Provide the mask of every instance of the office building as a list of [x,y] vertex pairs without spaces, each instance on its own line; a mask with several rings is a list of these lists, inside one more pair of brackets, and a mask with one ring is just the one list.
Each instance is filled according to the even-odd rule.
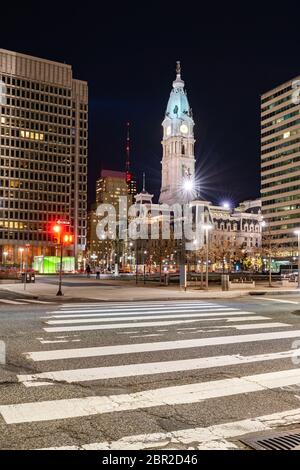
[[86,82],[73,79],[72,66],[0,49],[0,79],[1,87],[0,120],[0,257],[5,253],[6,264],[15,264],[19,262],[19,250],[27,244],[30,261],[35,257],[56,254],[51,228],[56,220],[67,220],[74,235],[74,244],[72,252],[77,262],[81,263],[86,243],[87,182],[88,134],[88,87]]

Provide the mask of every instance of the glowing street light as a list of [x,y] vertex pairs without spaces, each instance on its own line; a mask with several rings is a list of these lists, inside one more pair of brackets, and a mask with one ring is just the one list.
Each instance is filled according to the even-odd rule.
[[186,178],[183,182],[183,188],[185,192],[192,192],[194,189],[194,183],[192,179],[190,178]]
[[230,202],[226,201],[225,200],[222,204],[222,206],[225,210],[229,210],[231,209],[231,205]]
[[3,263],[5,267],[6,263],[7,257],[9,253],[6,251],[4,251],[3,254],[4,259],[4,263]]
[[[182,180],[180,189],[182,194],[182,198],[185,203],[189,203],[195,198],[196,192],[195,184],[194,179],[188,175]],[[180,287],[186,291],[187,285],[187,276],[186,253],[186,247],[185,232],[183,229],[183,234],[181,246],[180,274],[179,277]]]

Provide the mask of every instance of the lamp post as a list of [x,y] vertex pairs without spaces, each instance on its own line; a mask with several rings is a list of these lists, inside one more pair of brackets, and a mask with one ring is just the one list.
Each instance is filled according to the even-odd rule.
[[208,274],[209,248],[209,230],[213,229],[211,224],[203,224],[203,226],[202,226],[205,231],[206,245],[206,274],[205,287],[207,291],[208,289]]
[[64,221],[58,220],[53,227],[53,231],[55,236],[57,240],[57,244],[58,244],[60,248],[60,252],[59,283],[58,291],[56,295],[59,296],[63,296],[62,289],[62,280],[63,258],[63,248],[64,242],[67,246],[68,245],[73,243],[74,239],[73,235],[66,233],[64,233],[65,229],[65,227],[70,225],[69,221]]
[[261,226],[264,227],[268,227],[268,246],[269,254],[268,252],[269,262],[269,287],[272,287],[272,258],[271,241],[271,237],[270,226],[264,221],[262,221]]
[[28,265],[28,250],[30,246],[30,244],[26,244],[25,247],[26,245],[25,256],[25,273],[24,286],[24,290],[26,290],[27,275]]
[[[20,272],[22,272],[23,268],[23,256],[24,248],[19,248],[20,256]],[[26,277],[26,274],[25,275]]]
[[93,261],[93,266],[95,270],[96,261],[98,258],[98,257],[94,252],[90,257]]
[[3,253],[4,260],[4,264],[3,262],[4,266],[6,266],[6,264],[8,253],[9,252],[5,251]]
[[298,245],[298,288],[300,288],[300,229],[298,229],[294,231],[295,235],[297,235]]
[[132,273],[133,267],[133,242],[131,242],[129,243],[130,251],[130,274]]

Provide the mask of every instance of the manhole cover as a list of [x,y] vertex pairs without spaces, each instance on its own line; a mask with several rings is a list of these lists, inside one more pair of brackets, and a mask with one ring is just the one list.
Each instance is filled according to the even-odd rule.
[[291,431],[271,432],[264,432],[254,433],[244,438],[240,439],[241,442],[254,449],[259,450],[290,450],[300,445],[300,429],[295,429]]

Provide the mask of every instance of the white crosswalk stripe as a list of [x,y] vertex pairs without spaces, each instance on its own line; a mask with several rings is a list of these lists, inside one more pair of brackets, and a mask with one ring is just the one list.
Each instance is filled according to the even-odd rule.
[[[122,317],[111,317],[101,316],[101,318],[67,318],[54,320],[52,319],[47,319],[46,323],[50,325],[69,324],[99,323],[113,322],[120,321],[129,321],[161,319],[187,318],[197,318],[197,321],[216,321],[216,317],[214,314],[213,318],[206,318],[206,316],[200,313],[194,314],[189,314],[160,315],[151,316],[151,315],[136,316]],[[224,320],[231,318],[229,316],[223,316]],[[255,316],[253,316],[253,319],[258,318]],[[62,318],[57,316],[54,318]],[[250,312],[245,312],[249,315]],[[268,318],[266,317],[259,317],[262,318]]]
[[[12,400],[0,406],[0,414],[7,426],[21,424],[25,427],[34,423],[39,426],[59,426],[60,420],[72,420],[74,426],[86,418],[95,419],[98,415],[105,422],[106,417],[118,413],[118,419],[122,420],[122,414],[135,413],[135,417],[130,426],[130,435],[124,434],[111,441],[87,439],[80,445],[70,437],[69,443],[62,447],[60,443],[54,444],[55,432],[51,438],[48,449],[127,450],[172,447],[179,448],[188,444],[191,449],[235,449],[239,446],[230,440],[251,432],[272,429],[277,423],[294,424],[300,421],[300,408],[288,409],[292,406],[286,403],[287,410],[274,413],[257,414],[248,420],[249,413],[236,408],[234,421],[214,423],[214,413],[206,427],[190,427],[181,420],[181,430],[177,428],[168,432],[153,432],[142,419],[143,412],[154,407],[156,415],[165,407],[178,410],[188,407],[201,411],[203,401],[208,409],[217,399],[221,408],[226,399],[236,403],[239,397],[255,396],[255,403],[262,397],[284,387],[298,387],[300,383],[300,369],[296,367],[300,354],[300,345],[294,346],[300,338],[300,328],[289,323],[276,320],[272,317],[215,303],[190,301],[182,303],[178,302],[121,303],[65,304],[58,309],[49,312],[47,317],[41,315],[41,321],[49,326],[40,325],[45,335],[38,338],[37,350],[23,354],[33,364],[40,363],[37,372],[17,375],[25,399],[16,403]],[[89,382],[89,387],[97,386],[95,393],[68,394],[68,387]],[[48,386],[54,391],[61,387],[58,394],[53,394],[54,399],[46,399],[38,393],[46,391]],[[211,370],[208,379],[200,371]],[[122,383],[135,384],[132,389],[127,385],[123,387]],[[107,342],[107,334],[116,341]],[[56,336],[57,332],[65,332],[65,336]],[[82,332],[79,339],[73,333]],[[245,330],[258,330],[248,334]],[[116,391],[116,382],[120,391]]]
[[48,301],[42,301],[33,299],[17,298],[15,300],[7,299],[0,298],[0,305],[1,303],[6,304],[17,305],[36,304],[54,304],[54,302]]
[[[139,435],[126,436],[116,441],[107,441],[76,446],[61,447],[51,448],[54,450],[75,450],[79,449],[88,450],[140,450],[160,448],[169,444],[189,444],[189,448],[193,450],[202,448],[211,449],[215,448],[224,449],[234,448],[235,446],[226,440],[251,433],[270,430],[274,428],[274,422],[278,425],[284,426],[296,424],[300,421],[300,408],[292,410],[268,415],[259,416],[253,419],[248,419],[237,421],[206,427],[191,428],[162,433],[150,433]],[[200,445],[195,445],[195,443],[200,443]],[[216,443],[215,447],[212,443]]]
[[36,304],[53,304],[54,302],[49,301],[45,301],[30,299],[17,299],[20,300],[23,302],[26,302]]
[[0,299],[0,303],[14,305],[24,305],[24,303],[20,301],[13,300],[7,299]]
[[11,424],[44,421],[50,421],[58,419],[66,419],[115,412],[143,409],[162,406],[182,405],[192,403],[196,404],[214,398],[232,396],[294,385],[300,383],[300,368],[268,373],[229,379],[217,380],[206,382],[152,389],[141,392],[108,396],[91,396],[87,397],[34,402],[0,406],[0,411],[6,423]]
[[81,358],[101,356],[105,356],[135,353],[174,350],[197,348],[209,346],[249,343],[296,338],[300,338],[300,330],[292,330],[286,331],[262,333],[243,335],[223,336],[195,339],[158,342],[131,344],[124,344],[116,346],[107,346],[93,347],[74,349],[67,349],[29,352],[25,355],[30,359],[34,361],[45,361],[66,359],[75,358]]
[[[186,311],[188,312],[215,311],[237,311],[233,308],[221,307],[199,307],[195,306],[175,307],[154,307],[149,307],[151,308],[144,307],[136,308],[138,307],[124,308],[117,308],[107,309],[109,308],[101,309],[97,308],[89,309],[84,309],[80,311],[84,313],[82,313],[78,316],[84,316],[91,313],[97,313],[99,317],[99,312],[112,314],[117,312],[121,315],[122,314],[127,314],[135,311],[139,313],[145,312],[146,314],[158,312],[171,313],[181,311],[182,313]],[[66,313],[72,314],[77,312],[77,310],[62,310]],[[60,309],[56,311],[49,313],[60,313]]]
[[191,359],[176,361],[172,361],[152,363],[145,363],[108,367],[56,371],[29,375],[18,375],[19,382],[29,382],[44,379],[55,381],[78,382],[124,377],[147,375],[166,373],[190,370],[195,370],[240,364],[268,361],[280,359],[296,357],[300,350],[290,350],[277,353],[265,354],[249,356],[221,356]]

